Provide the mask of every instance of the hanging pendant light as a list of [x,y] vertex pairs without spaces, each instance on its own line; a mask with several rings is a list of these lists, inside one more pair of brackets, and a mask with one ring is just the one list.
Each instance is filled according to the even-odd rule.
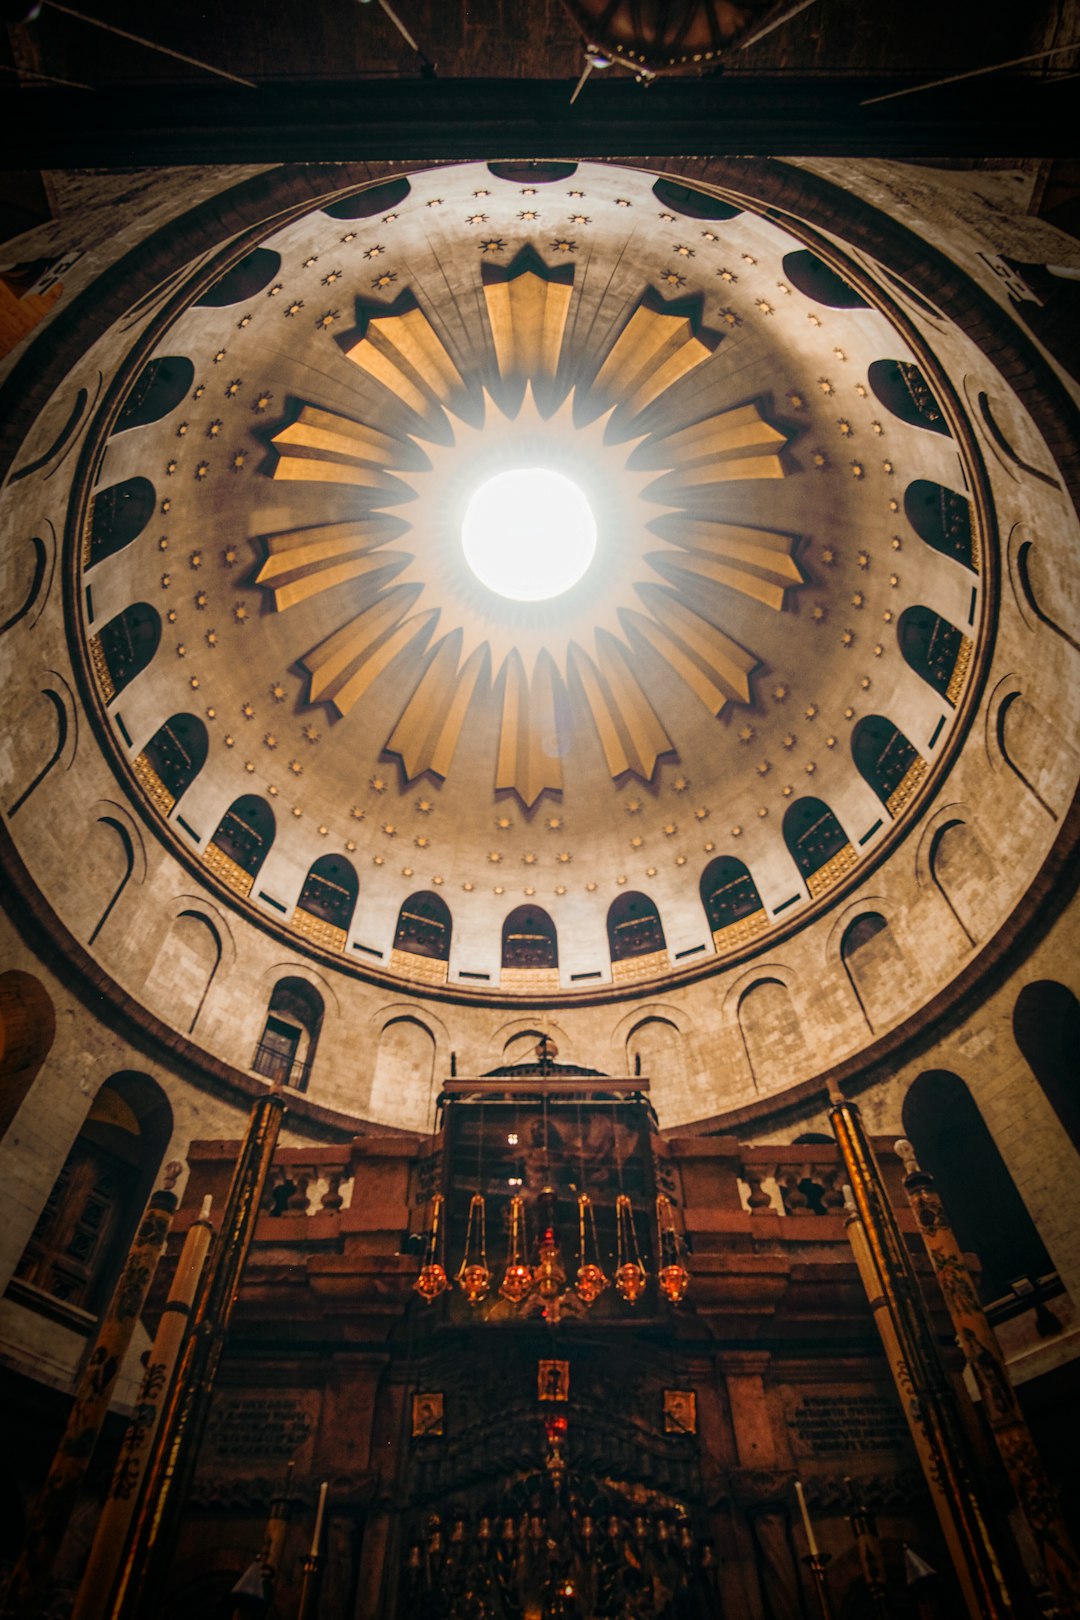
[[674,1213],[670,1200],[666,1195],[660,1194],[656,1200],[658,1245],[657,1252],[660,1263],[658,1282],[662,1291],[671,1303],[677,1305],[682,1302],[690,1283],[690,1274],[681,1259],[681,1238],[675,1224]]
[[413,1287],[428,1304],[432,1302],[448,1288],[448,1280],[442,1260],[442,1241],[441,1218],[444,1198],[438,1193],[432,1200],[431,1226],[425,1243],[424,1260]]
[[579,1263],[575,1285],[578,1296],[586,1306],[591,1306],[610,1284],[599,1263],[599,1251],[596,1231],[595,1214],[590,1197],[586,1194],[581,1194],[578,1199],[579,1211]]
[[533,1286],[532,1270],[525,1261],[524,1246],[524,1201],[519,1194],[510,1199],[510,1218],[506,1269],[498,1292],[503,1298],[515,1304],[525,1298]]
[[635,1304],[643,1292],[647,1282],[647,1274],[640,1257],[630,1198],[620,1192],[616,1200],[617,1240],[617,1266],[615,1274],[615,1286],[620,1295],[631,1306]]
[[538,1213],[540,1232],[538,1247],[538,1261],[533,1273],[534,1284],[539,1295],[548,1304],[552,1304],[559,1299],[565,1286],[566,1276],[559,1247],[555,1223],[556,1200],[553,1187],[547,1186],[541,1190],[538,1202]]
[[485,1201],[482,1194],[473,1194],[470,1202],[464,1254],[458,1271],[456,1280],[465,1293],[470,1305],[475,1306],[486,1297],[490,1289],[491,1275],[487,1262]]

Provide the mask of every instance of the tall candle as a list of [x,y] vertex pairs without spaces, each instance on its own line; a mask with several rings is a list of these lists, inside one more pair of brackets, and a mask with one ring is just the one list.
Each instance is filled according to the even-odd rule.
[[798,1500],[809,1550],[811,1557],[818,1557],[819,1551],[807,1506],[802,1481],[796,1478],[795,1489]]
[[310,1552],[312,1557],[317,1557],[319,1552],[328,1486],[328,1481],[323,1481],[320,1487],[315,1524]]

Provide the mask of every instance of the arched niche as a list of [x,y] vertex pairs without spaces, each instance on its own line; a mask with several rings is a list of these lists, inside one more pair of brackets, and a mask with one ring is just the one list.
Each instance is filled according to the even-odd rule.
[[203,854],[207,864],[232,887],[243,894],[248,894],[274,840],[276,825],[272,809],[266,800],[257,795],[244,795],[234,801],[221,819]]
[[296,976],[287,975],[277,981],[270,996],[265,1021],[252,1064],[254,1071],[276,1083],[302,1091],[307,1091],[325,1011],[324,1001],[318,990],[306,980]]
[[992,919],[992,901],[996,873],[994,864],[973,827],[959,816],[947,820],[933,830],[930,843],[929,860],[932,878],[969,941],[973,944],[986,933]]
[[686,1036],[670,1018],[653,1014],[636,1022],[629,1032],[626,1042],[627,1073],[631,1075],[641,1075],[650,1081],[650,1098],[662,1125],[677,1119],[686,1119],[692,1116]]
[[847,924],[841,937],[840,956],[850,984],[871,1031],[877,1028],[876,1009],[894,1007],[905,985],[905,965],[886,918],[878,912],[869,911],[861,913]]
[[227,271],[199,300],[196,307],[222,308],[245,302],[263,291],[276,278],[281,266],[281,257],[277,252],[265,247],[256,247]]
[[222,940],[215,922],[201,910],[184,909],[174,918],[156,954],[146,981],[146,997],[170,1024],[186,1033],[194,1031],[220,963],[222,954]]
[[108,1300],[160,1167],[172,1132],[172,1111],[163,1090],[145,1074],[125,1071],[112,1076],[100,1087],[42,1211],[34,1231],[15,1269],[16,1278],[65,1303],[96,1314]]
[[501,966],[503,970],[546,971],[558,970],[558,945],[556,928],[549,914],[539,907],[526,904],[516,908],[505,918],[502,929],[501,952]]
[[785,279],[801,293],[825,307],[844,309],[868,308],[866,301],[841,275],[808,249],[799,249],[785,255],[782,261],[782,269]]
[[368,188],[327,205],[321,211],[335,220],[348,221],[372,218],[396,208],[410,195],[411,185],[407,178],[400,177]]
[[1062,600],[1062,592],[1047,570],[1042,552],[1032,539],[1023,536],[1022,527],[1018,525],[1010,536],[1008,553],[1014,585],[1021,599],[1021,611],[1026,607],[1033,616],[1072,646],[1080,651],[1080,642],[1046,610],[1045,603]]
[[90,568],[131,545],[145,529],[156,508],[156,494],[153,484],[146,477],[134,476],[98,492],[94,498],[89,518],[90,530],[86,564]]
[[931,548],[977,572],[978,566],[970,502],[965,496],[936,482],[920,479],[912,482],[905,491],[904,500],[905,516],[917,535]]
[[745,864],[732,856],[719,856],[710,861],[702,873],[699,886],[700,896],[717,949],[732,947],[753,936],[767,925],[767,914],[753,878]]
[[897,625],[898,644],[904,661],[954,708],[957,704],[970,663],[973,643],[947,620],[926,606],[919,604],[903,609]]
[[699,220],[726,221],[737,217],[742,211],[739,207],[709,194],[666,177],[661,177],[653,184],[653,193],[660,205],[684,217]]
[[160,645],[161,619],[156,609],[148,603],[139,602],[124,609],[104,626],[92,640],[91,649],[94,665],[106,702],[110,702],[150,664]]
[[186,396],[194,381],[194,365],[188,356],[171,355],[154,358],[143,369],[127,397],[117,420],[115,433],[157,422],[174,410]]
[[29,615],[37,602],[50,571],[50,550],[42,536],[30,536],[24,543],[13,542],[11,549],[14,555],[8,583],[12,585],[12,596],[8,597],[6,589],[4,603],[0,608],[0,635],[4,634]]
[[52,1000],[39,980],[25,971],[15,969],[0,973],[0,1137],[5,1134],[18,1112],[51,1048],[55,1036],[56,1020]]
[[756,1090],[767,1091],[791,1083],[794,1077],[805,1071],[809,1063],[809,1055],[798,1014],[787,985],[779,978],[763,975],[745,988],[738,997],[737,1020],[747,1060]]
[[995,1142],[965,1082],[952,1071],[932,1070],[919,1075],[908,1090],[902,1109],[903,1131],[911,1141],[923,1169],[933,1176],[962,1249],[977,1254],[983,1269],[981,1284],[983,1298],[989,1302],[1007,1294],[1014,1280],[1037,1279],[1055,1269]]
[[359,881],[354,866],[343,856],[332,854],[318,858],[307,872],[292,925],[319,944],[338,951],[345,948],[358,897]]
[[949,430],[940,407],[919,367],[914,363],[892,359],[879,359],[871,363],[868,370],[868,382],[875,396],[893,416],[910,425],[948,436]]
[[783,822],[783,834],[786,845],[812,897],[823,893],[855,864],[856,854],[835,814],[822,799],[807,796],[794,801],[786,811]]
[[18,795],[8,803],[8,815],[13,818],[62,758],[68,746],[70,730],[67,692],[50,687],[33,697],[18,717],[15,728],[14,785],[25,783]]
[[1076,758],[1075,750],[1037,708],[1020,691],[1007,692],[997,706],[994,721],[995,738],[1001,757],[1045,811],[1055,820],[1060,819],[1053,802],[1068,803],[1075,776]]
[[101,909],[89,935],[89,943],[93,943],[98,939],[132,877],[135,863],[135,847],[131,832],[123,819],[118,816],[106,814],[97,818],[94,845],[95,858],[86,873],[86,880],[98,895]]
[[856,768],[892,816],[897,816],[913,796],[927,769],[926,762],[899,728],[888,718],[877,714],[861,717],[853,729],[851,740],[852,757]]
[[181,712],[170,717],[149,740],[135,763],[135,769],[150,789],[155,804],[167,814],[188,789],[205,764],[208,752],[208,735],[206,726],[199,716]]
[[1073,991],[1056,981],[1042,980],[1025,986],[1017,998],[1013,1014],[1013,1033],[1018,1047],[1074,1147],[1080,1152],[1080,1068],[1077,1063],[1080,1052],[1080,1003]]
[[396,925],[393,949],[410,957],[420,957],[435,962],[445,963],[449,961],[452,933],[452,918],[449,908],[439,895],[431,891],[418,891],[408,897],[401,907]]
[[422,1130],[430,1127],[433,1113],[436,1042],[429,1028],[419,1019],[406,1015],[391,1019],[384,1026],[379,1036],[369,1108],[373,1118],[391,1121],[396,1125]]
[[642,958],[653,957],[662,952],[666,954],[666,942],[663,928],[657,907],[651,899],[639,891],[628,891],[616,897],[609,908],[607,919],[607,934],[612,965],[628,962],[640,962]]

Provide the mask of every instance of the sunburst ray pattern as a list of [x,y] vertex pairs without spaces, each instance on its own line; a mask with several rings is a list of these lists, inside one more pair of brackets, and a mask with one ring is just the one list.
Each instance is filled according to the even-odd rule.
[[[274,479],[314,480],[356,491],[356,519],[268,535],[258,579],[278,613],[325,594],[327,608],[347,603],[348,618],[298,659],[308,678],[306,700],[346,717],[392,663],[410,684],[384,750],[398,756],[407,778],[448,773],[471,706],[481,700],[497,705],[494,787],[515,792],[527,808],[563,787],[558,736],[560,706],[573,689],[585,699],[611,777],[633,773],[647,781],[675,744],[638,676],[640,651],[658,655],[715,716],[731,703],[749,703],[757,657],[711,618],[715,598],[734,592],[777,613],[804,578],[794,556],[796,536],[722,521],[713,489],[731,482],[785,477],[787,436],[753,400],[683,425],[657,424],[657,403],[715,352],[720,338],[697,330],[692,316],[647,293],[587,380],[577,376],[568,345],[573,273],[529,261],[523,269],[485,273],[483,293],[497,377],[464,377],[426,314],[406,297],[372,319],[344,353],[392,397],[379,426],[307,404],[273,436]],[[494,596],[467,569],[459,542],[464,504],[473,488],[501,467],[539,465],[558,467],[583,486],[598,520],[598,553],[583,581],[553,603],[515,604]],[[402,403],[416,420],[400,428]]]

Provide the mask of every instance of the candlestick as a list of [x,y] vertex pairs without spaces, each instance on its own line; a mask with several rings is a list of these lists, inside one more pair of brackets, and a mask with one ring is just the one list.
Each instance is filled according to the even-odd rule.
[[819,1556],[819,1550],[809,1513],[801,1480],[795,1479],[795,1489],[800,1509],[810,1555],[815,1558]]
[[826,1567],[831,1558],[831,1554],[814,1552],[801,1560],[811,1571],[822,1620],[833,1620],[833,1612],[825,1577]]
[[311,1558],[318,1558],[328,1487],[328,1481],[322,1481],[320,1488],[315,1522],[310,1553]]

